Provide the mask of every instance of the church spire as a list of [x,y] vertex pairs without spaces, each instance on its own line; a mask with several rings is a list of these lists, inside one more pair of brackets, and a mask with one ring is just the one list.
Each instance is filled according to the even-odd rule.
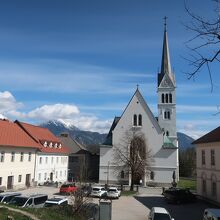
[[167,25],[166,20],[167,22],[167,18],[165,15],[164,20],[164,31],[163,48],[162,58],[161,69],[161,74],[166,74],[171,75],[171,68],[169,52],[168,40],[167,31]]

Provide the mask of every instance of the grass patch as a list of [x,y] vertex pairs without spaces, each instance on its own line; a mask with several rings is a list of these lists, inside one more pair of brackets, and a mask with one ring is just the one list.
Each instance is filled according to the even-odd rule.
[[30,218],[19,213],[9,210],[6,208],[0,208],[0,219],[2,220],[6,220],[8,216],[12,216],[14,219],[19,220],[30,220]]
[[137,192],[135,191],[122,191],[121,194],[121,196],[133,196],[137,194]]
[[181,188],[189,188],[191,190],[196,190],[196,180],[186,179],[181,179],[181,177],[177,185],[177,186]]

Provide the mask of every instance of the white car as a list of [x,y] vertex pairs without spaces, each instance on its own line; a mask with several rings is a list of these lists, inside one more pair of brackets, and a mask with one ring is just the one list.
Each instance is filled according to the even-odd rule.
[[119,191],[117,187],[110,187],[107,192],[107,197],[112,198],[117,198],[118,199],[120,197],[121,193],[120,189]]
[[67,206],[68,204],[68,200],[67,198],[56,197],[46,200],[45,205],[44,203],[44,207],[59,206]]
[[170,214],[169,213],[165,208],[161,207],[152,207],[152,208],[149,214],[148,220],[174,220],[174,218],[171,218]]
[[90,195],[93,197],[101,197],[106,196],[107,192],[105,188],[100,186],[96,186],[94,187],[93,187]]

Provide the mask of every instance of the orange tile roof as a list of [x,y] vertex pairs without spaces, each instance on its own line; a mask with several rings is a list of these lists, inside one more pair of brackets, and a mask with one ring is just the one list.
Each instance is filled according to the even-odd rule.
[[25,147],[38,148],[40,147],[39,143],[34,140],[24,131],[20,128],[17,124],[7,120],[0,120],[0,146],[6,146]]
[[[50,153],[70,153],[67,147],[64,146],[61,142],[59,138],[58,138],[53,134],[46,128],[44,128],[37,126],[29,124],[22,122],[20,122],[16,120],[15,123],[23,129],[27,134],[38,142],[40,146],[40,150],[43,152]],[[61,148],[49,147],[50,146],[44,147],[44,142],[47,142],[49,145],[52,141],[53,145],[57,143],[62,145]]]

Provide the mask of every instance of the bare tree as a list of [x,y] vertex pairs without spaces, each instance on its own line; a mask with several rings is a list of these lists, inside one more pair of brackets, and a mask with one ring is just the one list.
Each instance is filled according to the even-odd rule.
[[115,171],[119,173],[126,171],[129,175],[131,179],[130,191],[131,190],[133,192],[135,179],[139,178],[143,178],[146,174],[152,161],[153,161],[151,154],[146,141],[143,134],[137,130],[133,128],[125,132],[125,134],[122,138],[119,144],[113,148],[114,153],[114,157]]
[[184,24],[187,29],[194,33],[194,36],[187,42],[187,46],[190,51],[189,57],[184,59],[188,61],[191,68],[189,72],[187,72],[189,79],[194,78],[203,68],[207,68],[210,80],[211,86],[211,90],[213,90],[213,79],[211,69],[211,64],[215,63],[220,61],[220,16],[219,5],[220,7],[220,0],[212,0],[215,4],[215,9],[213,9],[213,14],[214,14],[213,18],[206,18],[203,16],[198,15],[192,12],[189,8],[185,1],[185,9],[191,19],[189,24]]

